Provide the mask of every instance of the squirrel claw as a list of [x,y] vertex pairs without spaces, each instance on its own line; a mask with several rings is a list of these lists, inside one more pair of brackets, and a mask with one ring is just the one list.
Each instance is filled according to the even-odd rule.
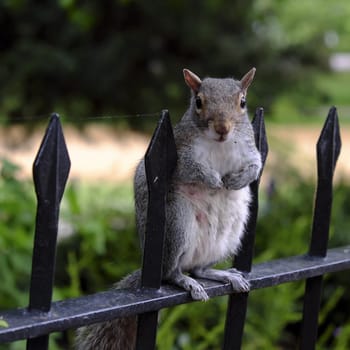
[[247,281],[241,272],[233,272],[232,274],[231,272],[231,277],[228,278],[230,283],[231,283],[233,289],[237,292],[249,292],[250,288],[250,284],[248,280]]
[[208,301],[209,297],[208,295],[205,291],[202,285],[194,279],[181,273],[177,273],[167,280],[172,283],[184,289],[189,292],[194,300]]
[[246,186],[247,186],[253,181],[257,179],[259,173],[260,167],[255,164],[251,164],[243,169],[237,173],[233,173],[227,174],[224,176],[222,180],[226,189],[233,190],[238,190]]
[[194,300],[205,301],[209,300],[209,297],[201,283],[193,279],[192,280],[188,285],[188,290],[189,290],[191,295]]
[[207,294],[202,286],[199,286],[202,288],[192,288],[190,292],[193,299],[195,300],[204,301],[208,301],[209,299],[209,298],[208,294]]

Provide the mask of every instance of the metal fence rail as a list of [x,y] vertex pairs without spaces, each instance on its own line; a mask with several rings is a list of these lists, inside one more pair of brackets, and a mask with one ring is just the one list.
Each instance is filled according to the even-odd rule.
[[[68,153],[58,116],[53,114],[34,164],[34,181],[38,202],[33,254],[32,276],[30,290],[30,302],[28,308],[0,311],[0,316],[8,323],[9,327],[0,329],[0,343],[12,342],[20,339],[27,339],[27,349],[43,350],[48,348],[48,338],[50,333],[130,315],[139,315],[137,349],[154,349],[156,340],[158,311],[164,308],[193,301],[187,293],[170,285],[161,285],[161,261],[162,257],[165,216],[165,201],[169,179],[176,163],[176,150],[168,111],[163,111],[145,157],[146,170],[149,193],[148,220],[142,271],[142,287],[137,290],[113,290],[73,299],[51,302],[55,261],[56,242],[60,203],[68,176],[70,165]],[[315,349],[317,337],[317,323],[322,285],[322,276],[326,273],[342,271],[350,268],[350,246],[327,250],[332,201],[332,184],[335,165],[340,152],[341,144],[337,112],[335,108],[331,108],[317,145],[318,178],[310,245],[308,254],[271,261],[256,265],[252,265],[258,207],[258,196],[259,180],[251,184],[253,199],[250,209],[250,217],[241,252],[235,259],[235,267],[247,273],[252,289],[266,288],[283,283],[300,280],[306,280],[306,285],[302,327],[300,332],[301,338],[300,349]],[[230,295],[227,311],[223,349],[241,349],[249,293],[233,294],[231,285],[208,281],[202,281],[209,297]],[[253,123],[257,146],[265,163],[268,150],[262,109],[257,109]]]
[[[0,342],[3,343],[31,337],[37,337],[52,332],[74,328],[119,317],[151,312],[164,308],[191,302],[192,300],[186,292],[171,286],[167,285],[158,290],[153,289],[139,290],[112,290],[78,298],[54,302],[49,313],[45,313],[36,311],[30,312],[26,309],[13,310],[1,313],[4,318],[10,324],[9,328],[0,330]],[[317,276],[328,273],[350,269],[350,246],[328,250],[327,259],[319,258],[311,258],[306,255],[275,260],[253,266],[252,271],[247,279],[251,282],[251,290],[275,286],[287,282],[291,282]],[[210,281],[202,281],[209,296],[214,297],[226,295],[232,292],[230,284],[222,284]]]

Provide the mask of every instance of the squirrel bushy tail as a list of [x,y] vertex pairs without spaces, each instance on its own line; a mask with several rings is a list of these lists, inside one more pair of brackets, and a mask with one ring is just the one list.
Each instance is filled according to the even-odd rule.
[[[116,319],[109,321],[91,325],[78,329],[76,341],[76,350],[132,350],[135,348],[137,325],[137,316],[131,316]],[[141,273],[140,269],[127,276],[119,282],[112,288],[118,289],[125,288],[136,288],[140,287]]]

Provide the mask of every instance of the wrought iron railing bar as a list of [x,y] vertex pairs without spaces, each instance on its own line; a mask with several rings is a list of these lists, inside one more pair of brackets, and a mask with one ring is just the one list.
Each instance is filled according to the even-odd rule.
[[[145,156],[145,169],[146,173],[149,199],[148,204],[147,222],[144,246],[142,271],[141,284],[141,288],[150,288],[159,289],[161,284],[162,274],[162,264],[164,240],[165,222],[165,203],[169,180],[176,164],[177,153],[168,110],[164,110],[161,114],[159,122]],[[136,349],[145,350],[150,350],[155,348],[158,317],[158,311],[153,311],[138,315],[138,332],[136,344]]]
[[311,240],[309,250],[309,255],[314,256],[325,256],[327,249],[331,215],[332,197],[332,188],[333,176],[337,160],[339,156],[341,148],[341,141],[337,111],[335,107],[330,109],[324,126],[317,144],[317,167],[318,179],[315,203]]
[[[341,145],[341,141],[337,111],[335,107],[331,107],[317,144],[317,168],[318,178],[313,219],[312,231],[308,255],[312,256],[325,257],[327,252],[331,215],[333,183],[333,176],[337,160],[340,153]],[[301,329],[300,350],[310,350],[315,349],[316,345],[318,329],[318,317],[320,305],[322,289],[322,275],[307,279],[305,288],[303,314]]]
[[[53,114],[51,118],[44,137],[33,166],[33,176],[36,194],[37,194],[37,211],[33,253],[32,262],[32,270],[30,287],[29,310],[36,310],[44,313],[49,311],[51,306],[55,265],[56,245],[58,226],[59,207],[70,168],[70,162],[58,114]],[[38,339],[29,339],[27,343],[27,350],[44,350],[48,348],[48,336],[45,335]]]
[[[169,307],[186,303],[193,301],[187,292],[169,285],[163,285],[160,290],[151,289],[139,290],[112,290],[82,297],[53,302],[49,314],[36,311],[30,312],[26,309],[19,309],[0,312],[1,317],[9,324],[9,328],[0,328],[0,343],[8,342],[37,336],[52,332],[75,328],[85,325],[110,320],[118,317],[129,316],[154,311]],[[327,257],[323,258],[300,256],[285,258],[254,265],[248,277],[252,290],[274,286],[284,283],[291,282],[321,275],[350,269],[350,246],[347,246],[328,250]],[[222,284],[215,282],[202,280],[207,292],[210,297],[222,296],[232,293],[232,287],[228,284]]]
[[249,293],[240,293],[238,294],[232,294],[229,296],[228,305],[226,313],[225,327],[223,349],[226,350],[240,349],[242,344],[244,328],[245,321],[248,304],[248,299]]
[[[229,298],[226,316],[223,349],[240,349],[242,341],[243,332],[248,301],[248,293],[243,293],[239,294],[231,294]],[[238,256],[236,257],[234,265],[239,270],[247,272],[251,271],[255,239],[256,226],[258,211],[258,192],[260,179],[263,169],[262,169],[258,180],[254,181],[250,186],[252,197],[252,201],[250,207],[250,215],[245,234],[242,244],[242,248]],[[263,165],[264,167],[268,152],[268,147],[264,119],[264,113],[263,108],[257,108],[255,114],[255,116],[252,122],[255,137],[256,145],[261,155]]]
[[266,133],[264,119],[264,112],[263,108],[257,108],[255,114],[252,124],[255,136],[256,145],[261,155],[262,162],[263,166],[258,180],[254,181],[250,186],[252,195],[252,200],[250,210],[250,215],[245,234],[242,241],[242,247],[239,253],[235,259],[234,266],[241,271],[250,272],[252,264],[255,240],[255,236],[258,208],[258,191],[260,180],[268,154],[268,146]]
[[323,276],[321,275],[314,277],[307,279],[305,285],[305,289],[303,305],[303,315],[301,329],[300,350],[311,350],[315,349],[317,340],[318,328],[318,321],[319,311],[321,300],[322,289],[323,281]]
[[157,330],[158,318],[158,310],[152,311],[140,314],[138,317],[138,326],[137,330],[136,349],[138,350],[147,349],[151,350],[155,349],[156,341]]

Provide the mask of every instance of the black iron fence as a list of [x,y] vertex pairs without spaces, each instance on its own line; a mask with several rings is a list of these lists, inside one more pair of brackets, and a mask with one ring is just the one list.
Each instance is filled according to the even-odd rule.
[[[158,313],[160,309],[193,301],[189,294],[177,288],[167,285],[161,287],[161,266],[165,217],[164,208],[168,182],[176,162],[176,150],[168,111],[163,111],[145,157],[149,196],[148,219],[142,270],[142,287],[137,290],[112,290],[78,298],[51,302],[52,293],[60,203],[68,177],[70,166],[70,161],[58,115],[53,114],[33,166],[35,188],[37,196],[37,211],[29,301],[28,308],[0,311],[0,316],[9,326],[0,329],[0,344],[27,338],[27,350],[43,350],[48,348],[48,341],[50,333],[69,329],[131,315],[139,315],[137,349],[147,350],[155,348]],[[300,349],[314,350],[317,338],[318,320],[323,274],[350,269],[350,246],[327,250],[332,202],[332,183],[336,162],[340,152],[341,144],[337,112],[335,108],[331,108],[317,144],[318,180],[317,184],[310,245],[307,254],[267,262],[252,266],[252,262],[258,209],[258,197],[259,179],[251,184],[253,199],[250,209],[250,216],[242,249],[235,260],[235,267],[246,272],[252,290],[274,286],[282,283],[300,280],[306,280],[302,326],[300,332]],[[230,295],[227,311],[223,349],[241,349],[249,293],[232,294],[231,285],[210,281],[202,281],[209,297]],[[257,146],[265,163],[268,149],[262,109],[257,109],[253,123]]]

